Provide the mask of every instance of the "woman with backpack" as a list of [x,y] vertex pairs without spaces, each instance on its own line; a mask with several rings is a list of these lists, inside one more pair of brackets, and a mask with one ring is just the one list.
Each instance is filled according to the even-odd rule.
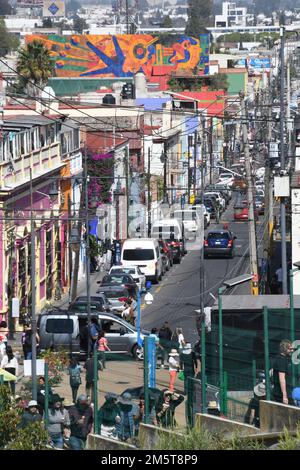
[[69,369],[68,369],[70,377],[70,386],[72,390],[72,399],[75,404],[76,400],[79,386],[81,385],[81,378],[80,374],[81,372],[81,368],[76,358],[71,358],[70,363]]

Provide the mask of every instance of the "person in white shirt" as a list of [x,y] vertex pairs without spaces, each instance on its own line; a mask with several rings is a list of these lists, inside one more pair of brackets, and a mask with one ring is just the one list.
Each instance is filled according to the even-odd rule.
[[172,349],[169,355],[169,371],[170,377],[169,386],[169,390],[173,392],[174,390],[174,386],[177,375],[179,368],[179,355],[176,349]]
[[[18,361],[16,357],[14,356],[12,348],[9,344],[6,347],[6,352],[3,357],[1,361],[0,368],[4,369],[8,372],[16,376],[17,378],[18,374]],[[14,381],[10,381],[10,385],[12,394],[14,395],[15,393],[15,383]]]

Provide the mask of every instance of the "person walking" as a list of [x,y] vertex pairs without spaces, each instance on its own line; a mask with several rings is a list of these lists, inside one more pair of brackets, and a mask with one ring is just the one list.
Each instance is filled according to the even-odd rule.
[[89,331],[89,337],[90,347],[90,351],[93,351],[96,346],[97,348],[97,344],[99,333],[101,332],[101,328],[96,317],[92,317]]
[[293,352],[293,347],[291,341],[287,339],[285,339],[280,342],[279,349],[279,354],[275,358],[273,364],[273,381],[274,385],[273,392],[273,397],[274,401],[285,404],[293,405],[294,403],[292,397],[292,385],[291,362],[291,356]]
[[83,450],[85,447],[88,434],[91,432],[93,423],[93,411],[91,407],[88,403],[88,399],[87,396],[82,394],[77,399],[76,404],[69,409],[70,423],[71,434],[69,440],[69,445],[72,450]]
[[98,356],[102,365],[102,369],[106,369],[106,359],[105,355],[106,351],[111,351],[109,347],[108,346],[108,342],[106,338],[105,337],[105,333],[106,332],[102,331],[99,333],[98,346]]
[[[1,361],[0,368],[4,369],[8,372],[18,377],[18,373],[19,369],[18,362],[17,358],[14,356],[12,348],[9,344],[6,347],[6,351]],[[12,394],[15,395],[15,386],[16,382],[14,381],[9,381]]]
[[158,333],[160,348],[161,346],[161,368],[165,367],[164,363],[167,356],[168,355],[171,348],[172,331],[169,326],[169,322],[164,322]]
[[[32,330],[30,326],[29,325],[25,325],[22,337],[22,344],[24,356],[24,360],[28,360],[32,359]],[[40,340],[38,333],[36,333],[36,351],[38,351]]]
[[174,393],[174,386],[178,371],[179,371],[179,355],[176,349],[172,349],[170,352],[169,357],[169,373],[170,377],[169,384],[169,390]]
[[53,394],[49,403],[48,422],[47,430],[50,436],[51,442],[54,448],[63,449],[65,430],[69,430],[70,426],[70,419],[68,411],[62,406],[63,399],[57,394]]
[[81,379],[81,367],[75,357],[74,357],[70,359],[70,362],[68,371],[70,378],[70,385],[72,392],[72,399],[75,404],[77,396],[79,386],[80,386],[82,382]]

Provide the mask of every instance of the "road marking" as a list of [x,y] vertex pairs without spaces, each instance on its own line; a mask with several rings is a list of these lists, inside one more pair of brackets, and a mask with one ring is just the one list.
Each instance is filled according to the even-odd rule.
[[144,309],[146,305],[144,302],[141,306],[141,309]]
[[155,293],[159,292],[160,290],[163,286],[161,285],[157,287],[155,291]]

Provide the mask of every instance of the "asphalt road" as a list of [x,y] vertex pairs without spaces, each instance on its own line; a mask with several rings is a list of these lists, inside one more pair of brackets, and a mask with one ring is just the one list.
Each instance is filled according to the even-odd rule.
[[[198,241],[193,250],[189,251],[180,264],[174,265],[158,286],[153,286],[151,290],[154,300],[151,306],[142,305],[141,320],[142,328],[149,330],[154,327],[160,328],[164,321],[168,321],[172,328],[179,327],[183,328],[185,339],[193,342],[198,338],[196,327],[196,314],[195,310],[200,308],[200,278],[199,271],[200,257],[199,250],[200,242]],[[215,228],[223,228],[224,223],[229,223],[229,228],[238,237],[235,241],[235,259],[226,259],[222,258],[214,259],[210,258],[204,261],[205,293],[205,305],[212,305],[213,301],[210,293],[217,297],[218,288],[225,279],[233,278],[241,274],[249,273],[249,247],[248,222],[233,222],[233,200],[227,209],[222,215],[221,221],[218,225],[213,222],[207,230]],[[249,284],[237,286],[232,293],[250,294]],[[263,229],[263,217],[260,217],[257,226],[258,240],[260,240]]]

